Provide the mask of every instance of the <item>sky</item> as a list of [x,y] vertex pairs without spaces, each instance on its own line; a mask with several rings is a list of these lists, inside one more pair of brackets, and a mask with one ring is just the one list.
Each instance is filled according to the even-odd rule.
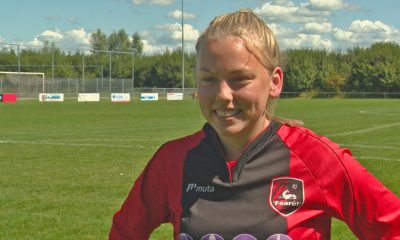
[[[358,46],[367,47],[375,42],[390,41],[400,43],[400,1],[396,0],[274,0],[183,0],[184,31],[185,39],[184,44],[185,51],[194,51],[195,40],[205,29],[210,21],[216,16],[244,8],[252,10],[262,17],[277,36],[279,44],[282,49],[302,48],[312,48],[332,50],[344,50]],[[136,32],[140,33],[144,46],[144,52],[150,54],[181,46],[181,30],[182,0],[44,0],[13,0],[0,3],[2,11],[0,18],[0,43],[29,45],[42,46],[44,41],[54,42],[57,47],[64,49],[90,49],[90,34],[98,29],[108,35],[123,29],[131,36]]]

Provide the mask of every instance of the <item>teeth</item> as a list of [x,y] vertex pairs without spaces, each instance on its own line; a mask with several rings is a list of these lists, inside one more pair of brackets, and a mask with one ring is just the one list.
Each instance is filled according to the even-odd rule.
[[240,110],[217,110],[216,113],[218,116],[223,117],[229,117],[234,115],[240,112],[238,111]]

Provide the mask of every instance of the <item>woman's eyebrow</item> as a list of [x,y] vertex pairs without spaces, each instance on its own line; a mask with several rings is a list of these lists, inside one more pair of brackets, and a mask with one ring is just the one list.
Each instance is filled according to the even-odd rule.
[[207,68],[200,68],[199,70],[203,72],[209,73],[210,74],[217,75],[217,72],[214,72],[210,70]]

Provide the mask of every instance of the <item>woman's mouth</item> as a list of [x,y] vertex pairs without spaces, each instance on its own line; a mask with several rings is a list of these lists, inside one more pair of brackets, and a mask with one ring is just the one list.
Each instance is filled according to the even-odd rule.
[[232,109],[234,110],[215,110],[215,112],[217,116],[226,118],[227,117],[231,117],[238,114],[239,112],[240,114],[240,110],[236,109]]

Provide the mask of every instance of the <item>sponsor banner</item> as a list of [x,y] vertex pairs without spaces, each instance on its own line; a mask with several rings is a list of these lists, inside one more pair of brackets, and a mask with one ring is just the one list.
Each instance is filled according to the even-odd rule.
[[13,93],[4,93],[4,95],[3,93],[0,101],[3,102],[16,102],[17,100],[17,94]]
[[183,93],[167,93],[167,100],[183,100]]
[[141,93],[141,101],[157,101],[158,99],[158,93]]
[[64,100],[64,94],[62,93],[40,93],[39,96],[39,101],[42,102],[44,101],[49,102],[63,102]]
[[128,93],[112,93],[111,96],[111,101],[114,102],[130,102],[130,94]]
[[78,96],[78,102],[96,102],[100,101],[100,94],[98,93],[79,93]]

